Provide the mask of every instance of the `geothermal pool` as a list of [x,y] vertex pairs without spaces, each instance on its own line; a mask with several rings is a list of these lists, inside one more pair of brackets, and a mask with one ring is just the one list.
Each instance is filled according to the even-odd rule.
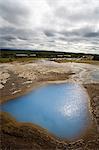
[[78,138],[85,132],[87,128],[90,124],[90,113],[88,104],[88,100],[89,98],[84,88],[77,84],[67,83],[64,83],[60,84],[51,84],[43,86],[35,90],[34,90],[26,95],[7,102],[3,104],[2,103],[1,109],[2,107],[2,111],[8,112],[13,116],[15,117],[17,121],[26,122],[30,122],[38,125],[42,127],[47,129],[49,133],[51,133],[56,136],[60,138],[70,140],[74,140]]

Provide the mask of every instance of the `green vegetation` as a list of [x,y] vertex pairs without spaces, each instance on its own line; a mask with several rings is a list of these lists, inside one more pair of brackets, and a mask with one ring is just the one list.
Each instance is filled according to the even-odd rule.
[[[24,58],[0,58],[0,63],[4,63],[15,62],[32,62],[41,58],[31,58],[26,57]],[[70,60],[64,59],[60,58],[62,59],[57,60],[59,59],[53,60],[54,61],[60,63],[72,62],[79,63],[85,63],[92,64],[99,65],[99,61],[91,60]],[[42,59],[46,59],[48,58],[43,58]]]
[[4,63],[14,61],[10,58],[0,58],[0,63]]
[[37,58],[30,58],[24,57],[26,58],[0,58],[0,63],[15,62],[15,61],[18,62],[34,62],[32,61],[39,59]]
[[92,61],[99,61],[99,55],[94,54],[90,54],[76,53],[61,52],[53,51],[47,51],[31,50],[13,50],[5,49],[1,49],[0,52],[0,61],[1,63],[10,62],[16,61],[23,62],[28,62],[26,61],[30,62],[36,59],[40,59],[41,58],[45,59],[47,58],[51,60],[53,60],[59,62],[76,62],[80,63],[78,62],[90,63]]
[[[1,56],[1,57],[6,58],[11,58],[22,57],[20,56],[16,56],[21,54],[25,55],[23,54],[28,55],[25,57],[32,57],[43,58],[41,57],[46,58],[52,58],[56,57],[56,58],[60,56],[64,56],[65,53],[63,52],[47,51],[37,51],[23,50],[1,50],[1,54],[0,52]],[[35,56],[30,56],[33,55]]]

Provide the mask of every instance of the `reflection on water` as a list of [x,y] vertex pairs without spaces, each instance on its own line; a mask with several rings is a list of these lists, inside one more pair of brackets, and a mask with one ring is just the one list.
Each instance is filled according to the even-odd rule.
[[40,125],[40,126],[48,129],[48,131],[61,138],[65,138],[71,140],[75,139],[79,137],[81,133],[85,131],[87,126],[90,122],[90,114],[88,108],[88,96],[84,89],[79,85],[70,83],[66,83],[68,84],[51,84],[40,88],[26,95],[16,99],[12,101],[10,101],[2,105],[2,110],[8,112],[14,116],[18,121],[25,122],[31,122]]

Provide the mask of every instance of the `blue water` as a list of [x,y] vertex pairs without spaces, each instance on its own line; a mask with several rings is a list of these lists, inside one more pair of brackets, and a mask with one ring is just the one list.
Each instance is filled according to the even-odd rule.
[[60,138],[64,138],[69,140],[73,140],[79,137],[86,129],[90,122],[90,114],[88,108],[88,96],[87,94],[80,85],[68,83],[69,84],[52,84],[41,87],[36,90],[33,91],[26,95],[7,102],[3,104],[2,105],[2,110],[8,112],[13,116],[15,117],[17,121],[26,122],[31,122],[41,126],[41,127],[45,128],[51,133]]

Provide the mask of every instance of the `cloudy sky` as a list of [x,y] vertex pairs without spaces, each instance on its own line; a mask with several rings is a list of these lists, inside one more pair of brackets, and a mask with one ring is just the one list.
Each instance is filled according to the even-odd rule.
[[33,49],[54,50],[70,52],[78,52],[91,53],[95,53],[99,54],[99,0],[0,0],[0,47],[7,47],[18,48]]

